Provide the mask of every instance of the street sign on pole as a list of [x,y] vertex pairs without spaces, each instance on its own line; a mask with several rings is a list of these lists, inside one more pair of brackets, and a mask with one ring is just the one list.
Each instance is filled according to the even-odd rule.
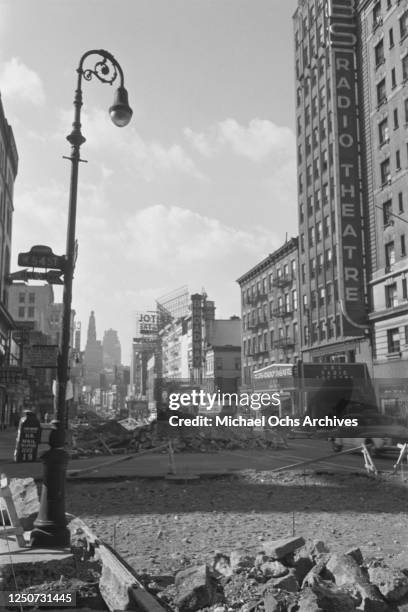
[[50,247],[43,245],[35,245],[26,253],[19,253],[18,258],[18,265],[23,266],[51,269],[55,269],[63,271],[65,266],[65,256],[61,256],[55,255]]
[[61,284],[65,283],[61,277],[61,271],[55,270],[50,270],[46,272],[36,272],[25,269],[20,271],[9,274],[8,277],[9,282],[18,281],[22,281],[26,282],[29,280],[43,280],[51,284]]

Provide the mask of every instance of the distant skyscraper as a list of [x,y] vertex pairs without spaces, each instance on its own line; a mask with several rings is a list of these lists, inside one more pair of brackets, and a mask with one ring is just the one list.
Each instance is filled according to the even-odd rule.
[[96,328],[94,311],[91,311],[88,327],[87,340],[84,356],[85,384],[97,389],[100,385],[100,374],[103,368],[102,343],[96,339]]
[[119,340],[117,330],[109,329],[104,332],[103,345],[103,363],[104,367],[108,368],[112,368],[121,364],[121,345]]

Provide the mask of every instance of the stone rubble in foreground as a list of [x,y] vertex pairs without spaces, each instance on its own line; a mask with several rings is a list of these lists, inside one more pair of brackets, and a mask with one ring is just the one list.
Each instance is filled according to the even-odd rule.
[[211,564],[197,565],[181,569],[172,576],[157,576],[145,575],[141,577],[147,588],[161,601],[179,612],[351,612],[355,611],[374,612],[408,612],[408,568],[400,570],[389,567],[380,559],[365,562],[359,547],[340,553],[331,554],[323,541],[306,542],[302,537],[265,541],[250,550],[240,549],[226,553],[220,552],[215,555]]

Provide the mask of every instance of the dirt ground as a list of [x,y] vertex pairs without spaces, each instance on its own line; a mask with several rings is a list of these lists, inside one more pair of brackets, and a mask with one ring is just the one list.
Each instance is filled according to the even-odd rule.
[[408,486],[399,476],[375,479],[364,475],[335,474],[314,472],[273,474],[266,472],[248,471],[237,476],[209,479],[180,484],[162,480],[135,480],[116,482],[92,482],[70,483],[67,490],[68,511],[82,518],[96,534],[109,543],[141,574],[159,575],[172,573],[185,566],[206,562],[211,563],[216,552],[227,552],[239,548],[255,549],[263,540],[279,538],[295,534],[310,540],[323,540],[332,551],[343,551],[358,544],[365,558],[382,558],[390,565],[408,569]]

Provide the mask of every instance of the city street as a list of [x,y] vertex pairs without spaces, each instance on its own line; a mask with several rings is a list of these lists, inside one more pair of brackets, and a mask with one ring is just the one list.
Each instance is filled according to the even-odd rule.
[[[288,449],[247,449],[209,453],[179,453],[175,455],[176,467],[177,472],[189,474],[213,474],[251,469],[261,471],[267,471],[324,456],[330,456],[323,461],[295,469],[299,471],[322,470],[332,472],[354,473],[364,471],[364,459],[360,453],[339,456],[331,450],[330,444],[325,440],[301,439],[291,439]],[[86,478],[106,478],[159,477],[167,474],[169,467],[168,453],[149,453],[103,467],[98,470],[77,475]],[[42,476],[42,467],[41,462],[17,464],[13,462],[14,432],[0,434],[0,469],[10,477],[33,477],[40,480]],[[98,468],[102,463],[118,460],[119,456],[113,457],[105,455],[95,457],[70,461],[67,471],[74,471],[92,467]],[[397,458],[396,453],[392,452],[373,459],[378,471],[390,471]],[[41,444],[40,453],[47,449],[47,444]]]

